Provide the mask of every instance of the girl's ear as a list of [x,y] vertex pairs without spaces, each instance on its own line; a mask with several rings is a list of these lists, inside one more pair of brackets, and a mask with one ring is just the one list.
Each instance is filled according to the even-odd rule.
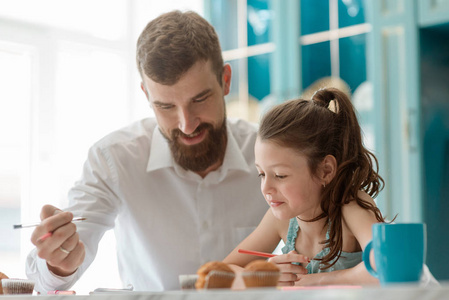
[[331,182],[332,180],[335,176],[337,168],[337,163],[336,158],[332,155],[327,155],[322,162],[321,167],[321,179],[324,186]]

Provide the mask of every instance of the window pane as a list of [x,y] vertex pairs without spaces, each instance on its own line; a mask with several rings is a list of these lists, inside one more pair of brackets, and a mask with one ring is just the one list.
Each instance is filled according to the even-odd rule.
[[302,47],[302,72],[303,90],[304,90],[317,80],[321,78],[326,77],[331,75],[330,47],[330,41],[325,42],[303,46]]
[[[24,276],[24,268],[17,269],[17,266],[23,264],[20,260],[21,234],[28,235],[26,231],[13,230],[12,224],[21,223],[22,200],[23,196],[22,191],[26,185],[25,171],[28,165],[30,152],[26,151],[29,144],[29,110],[31,102],[30,84],[31,58],[28,54],[0,45],[0,81],[3,85],[0,89],[0,128],[1,134],[0,147],[0,261],[1,271],[9,276]],[[25,240],[29,242],[29,235]]]
[[339,43],[340,51],[339,50],[340,58],[340,75],[343,80],[349,85],[353,92],[362,82],[366,81],[366,34],[357,35],[340,39]]
[[110,39],[118,39],[124,36],[126,25],[126,0],[66,0],[62,1],[58,0],[41,0],[37,1],[33,0],[0,0],[0,15],[8,18],[70,30],[79,31],[91,34],[98,37]]
[[301,20],[301,35],[305,35],[318,32],[325,31],[329,30],[329,0],[300,0]]
[[237,0],[215,0],[211,2],[211,18],[210,22],[215,28],[219,37],[222,49],[224,51],[238,48],[238,44],[237,11]]
[[[87,150],[95,142],[106,134],[127,124],[129,108],[126,101],[126,70],[123,60],[118,54],[104,50],[71,43],[65,43],[58,57],[58,62],[55,100],[55,162],[58,184],[60,201],[65,201],[67,192],[80,175],[82,166],[87,156]],[[67,203],[61,203],[63,207]]]
[[232,72],[230,93],[225,97],[226,105],[227,115],[232,118],[245,118],[244,113],[241,108],[241,104],[240,101],[245,99],[241,99],[240,94],[240,84],[241,86],[240,78],[244,79],[246,77],[246,73],[240,76],[241,71],[239,69],[242,64],[247,62],[245,57],[244,59],[234,60],[225,62],[230,64]]
[[227,62],[231,65],[232,71],[231,92],[225,97],[227,113],[228,117],[233,118],[239,118],[254,122],[258,122],[259,118],[259,101],[254,97],[248,94],[248,76],[246,67],[249,63],[247,58],[241,58],[243,59],[234,60]]
[[361,24],[365,22],[363,5],[363,0],[339,0],[338,6],[339,22],[339,28],[354,25]]
[[250,96],[254,97],[258,100],[262,100],[266,96],[270,94],[270,69],[269,67],[271,54],[262,54],[264,55],[259,55],[248,58],[248,87]]
[[272,12],[269,8],[268,1],[266,0],[247,0],[247,10],[248,42],[248,46],[266,43],[270,42],[270,30],[271,26]]

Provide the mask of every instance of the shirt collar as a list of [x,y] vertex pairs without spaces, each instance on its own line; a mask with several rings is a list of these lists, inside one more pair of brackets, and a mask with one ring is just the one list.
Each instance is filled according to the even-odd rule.
[[171,155],[171,151],[168,143],[166,139],[162,134],[158,126],[157,125],[154,129],[151,142],[150,154],[147,166],[147,172],[149,172],[164,168],[172,167],[174,164],[174,162]]
[[[158,126],[156,126],[152,136],[150,154],[147,166],[147,172],[151,172],[159,169],[173,167],[180,167],[174,162],[169,145],[166,139],[162,134]],[[230,129],[231,124],[228,121],[227,126],[227,142],[226,151],[223,163],[221,167],[215,171],[210,173],[207,177],[214,172],[219,172],[214,176],[218,176],[222,180],[229,170],[238,170],[250,173],[250,168]]]

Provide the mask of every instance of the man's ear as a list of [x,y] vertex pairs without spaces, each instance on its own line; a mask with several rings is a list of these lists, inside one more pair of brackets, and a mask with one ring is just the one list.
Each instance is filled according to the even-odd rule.
[[141,83],[141,88],[144,93],[146,96],[147,100],[149,100],[149,96],[147,91],[142,81]]
[[231,67],[229,64],[225,64],[223,67],[223,81],[224,91],[224,95],[228,95],[230,91],[231,79],[232,72]]
[[337,163],[336,158],[332,155],[327,155],[324,159],[321,164],[321,174],[320,178],[325,186],[326,185],[335,177],[335,176],[337,169]]

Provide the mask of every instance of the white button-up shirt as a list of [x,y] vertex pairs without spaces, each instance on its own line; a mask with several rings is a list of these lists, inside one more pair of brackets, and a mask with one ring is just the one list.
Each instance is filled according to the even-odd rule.
[[77,224],[78,232],[86,247],[86,259],[75,273],[67,277],[56,276],[49,271],[45,261],[37,257],[34,249],[27,258],[27,276],[36,282],[36,291],[61,290],[69,289],[84,272],[94,259],[99,242],[106,230],[114,228],[116,237],[119,272],[124,286],[132,284],[136,290],[157,291],[179,289],[178,274],[194,274],[201,265],[210,260],[221,260],[258,225],[268,207],[261,193],[258,175],[254,163],[254,146],[257,127],[244,121],[227,121],[228,141],[224,160],[221,167],[202,178],[195,173],[185,170],[174,162],[167,142],[160,132],[154,119],[145,119],[109,135],[98,142],[90,149],[81,180],[69,192],[69,206],[66,210],[73,212],[75,216],[85,216],[87,220]]

